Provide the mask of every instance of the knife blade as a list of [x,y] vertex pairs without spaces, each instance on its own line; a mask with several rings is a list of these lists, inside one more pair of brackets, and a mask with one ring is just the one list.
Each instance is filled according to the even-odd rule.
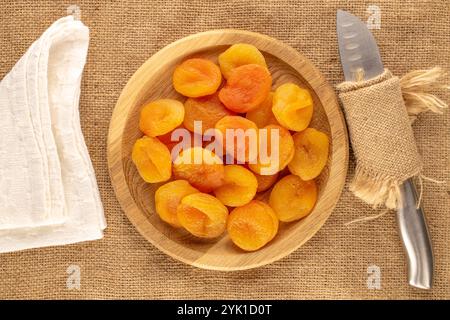
[[373,36],[364,23],[357,17],[343,10],[337,10],[337,29],[340,57],[343,70],[346,81],[357,81],[361,71],[364,71],[363,79],[369,79],[383,73],[384,69],[378,47]]
[[[417,194],[414,182],[410,179],[400,186],[401,200],[401,204],[397,209],[397,221],[399,232],[407,258],[408,272],[408,279],[411,286],[423,289],[430,289],[433,281],[434,260],[431,242],[422,206],[417,209]],[[337,30],[340,58],[344,76],[346,81],[361,81],[371,79],[383,73],[384,68],[376,41],[366,25],[357,17],[348,12],[341,10],[337,10]]]

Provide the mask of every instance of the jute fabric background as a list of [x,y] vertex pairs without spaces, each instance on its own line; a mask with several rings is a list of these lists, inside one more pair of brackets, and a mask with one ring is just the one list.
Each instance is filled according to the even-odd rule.
[[[97,175],[108,224],[104,240],[62,247],[47,248],[0,255],[0,298],[180,298],[251,298],[255,299],[364,298],[450,298],[450,185],[437,185],[426,182],[423,203],[426,210],[436,258],[435,287],[430,291],[421,291],[407,286],[405,259],[397,233],[394,213],[365,224],[346,227],[344,223],[364,215],[373,214],[370,208],[345,189],[336,209],[322,229],[306,244],[288,257],[268,266],[248,271],[227,273],[197,269],[173,260],[145,241],[129,222],[117,202],[109,179],[106,162],[106,140],[110,116],[120,93],[129,78],[142,63],[162,47],[186,35],[217,28],[237,28],[263,33],[283,41],[297,49],[315,63],[333,86],[343,80],[338,54],[335,26],[335,15],[338,8],[346,9],[366,20],[369,16],[367,10],[370,5],[377,5],[381,11],[381,29],[372,30],[380,47],[385,66],[398,76],[410,70],[426,68],[437,65],[450,69],[450,4],[447,0],[419,1],[380,0],[372,1],[214,1],[210,0],[94,1],[77,0],[83,20],[91,29],[91,43],[83,80],[80,110],[82,127]],[[36,38],[54,21],[66,13],[66,9],[71,3],[64,1],[2,1],[0,5],[0,79],[5,75]],[[414,125],[414,131],[424,164],[424,174],[435,179],[450,180],[450,121],[447,113],[442,116],[431,114],[421,115]],[[67,268],[72,265],[79,265],[81,273],[81,290],[67,290]],[[381,290],[372,290],[366,286],[369,266],[379,266],[381,273]],[[353,174],[355,160],[351,157],[349,175]]]

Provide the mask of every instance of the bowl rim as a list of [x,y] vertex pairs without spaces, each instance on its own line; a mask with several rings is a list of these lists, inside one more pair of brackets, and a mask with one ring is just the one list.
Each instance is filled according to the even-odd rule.
[[[321,228],[333,211],[339,199],[345,184],[348,166],[349,150],[348,136],[344,116],[339,106],[335,91],[315,65],[295,49],[278,40],[263,34],[243,30],[229,29],[217,29],[189,35],[165,46],[145,61],[130,78],[119,96],[111,117],[107,140],[107,151],[108,169],[112,185],[116,196],[123,210],[128,218],[143,237],[164,253],[180,261],[193,266],[205,269],[225,271],[232,271],[249,269],[258,267],[272,263],[287,256],[304,244]],[[331,161],[329,165],[330,170],[328,179],[336,181],[332,187],[327,182],[322,195],[330,198],[327,206],[319,216],[320,220],[315,227],[304,231],[308,234],[299,242],[266,259],[242,265],[227,266],[215,265],[201,259],[192,259],[182,252],[186,250],[194,250],[183,246],[163,234],[146,218],[146,214],[138,207],[128,188],[124,172],[122,147],[123,143],[123,133],[128,119],[129,111],[138,97],[139,90],[129,90],[138,82],[145,83],[146,72],[151,67],[156,68],[160,67],[158,61],[166,57],[175,49],[183,49],[185,56],[213,47],[237,43],[236,34],[240,37],[242,42],[254,44],[259,49],[270,54],[290,65],[311,87],[320,101],[328,119],[336,119],[328,122],[330,127],[331,141]],[[192,40],[198,44],[195,48],[188,45]],[[177,250],[166,248],[171,246],[182,247]],[[302,72],[307,67],[308,73]]]

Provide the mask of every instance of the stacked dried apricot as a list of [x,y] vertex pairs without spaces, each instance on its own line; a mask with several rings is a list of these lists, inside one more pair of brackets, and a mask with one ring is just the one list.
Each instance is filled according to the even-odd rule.
[[294,83],[284,83],[272,89],[272,78],[264,55],[253,45],[240,43],[232,46],[218,56],[218,65],[212,60],[197,57],[182,61],[173,71],[173,88],[188,99],[183,103],[173,99],[159,99],[145,104],[140,112],[139,128],[145,135],[136,141],[132,151],[132,159],[141,177],[148,183],[163,183],[154,194],[156,212],[163,221],[176,228],[182,228],[194,236],[201,238],[217,238],[226,231],[234,244],[246,252],[261,249],[277,235],[280,222],[286,223],[303,218],[312,212],[317,201],[318,191],[314,179],[320,175],[328,161],[329,141],[328,135],[309,126],[314,112],[314,99],[310,92]]

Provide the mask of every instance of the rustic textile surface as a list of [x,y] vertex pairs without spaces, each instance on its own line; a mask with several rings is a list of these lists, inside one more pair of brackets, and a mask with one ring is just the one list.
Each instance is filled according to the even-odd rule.
[[[398,77],[411,70],[427,68],[438,65],[450,70],[450,3],[446,0],[420,1],[381,0],[373,1],[217,1],[209,0],[91,1],[77,0],[83,22],[90,28],[91,40],[81,91],[80,113],[82,127],[97,176],[108,224],[103,240],[75,245],[40,249],[0,255],[0,298],[72,298],[76,299],[99,298],[172,298],[187,299],[217,298],[284,299],[331,298],[382,299],[420,298],[433,299],[450,298],[450,184],[441,185],[425,182],[423,200],[434,245],[436,268],[434,288],[430,291],[422,291],[408,287],[405,266],[405,259],[396,229],[395,216],[391,213],[371,222],[345,227],[344,223],[361,216],[373,214],[369,206],[353,196],[346,187],[336,209],[322,229],[307,243],[288,257],[270,265],[253,270],[226,273],[202,270],[182,264],[165,255],[145,240],[128,221],[115,197],[108,174],[106,160],[106,140],[110,116],[121,91],[132,74],[144,61],[164,46],[189,34],[219,28],[237,28],[268,34],[292,46],[309,58],[323,73],[333,86],[344,80],[338,55],[335,27],[336,9],[347,9],[365,20],[369,18],[368,6],[378,5],[381,16],[381,28],[372,30],[378,42],[385,65]],[[8,72],[31,44],[51,23],[66,14],[67,1],[2,1],[0,6],[0,79]],[[423,163],[423,174],[438,180],[450,180],[450,120],[447,112],[443,116],[430,113],[420,115],[413,128]],[[368,269],[377,265],[381,273],[381,289],[367,289]],[[79,290],[69,290],[66,284],[69,274],[78,268],[72,265],[80,267],[81,285]],[[351,156],[348,183],[354,171],[354,160]],[[450,101],[448,94],[443,100]]]

